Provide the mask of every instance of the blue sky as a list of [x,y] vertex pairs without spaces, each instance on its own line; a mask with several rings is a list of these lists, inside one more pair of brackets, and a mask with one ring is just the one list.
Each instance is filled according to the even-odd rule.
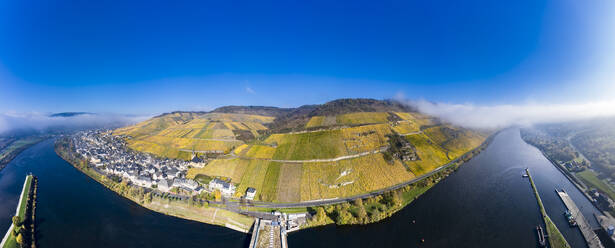
[[291,1],[200,1],[176,3],[169,1],[33,1],[0,1],[0,112],[46,112],[79,111],[148,114],[177,110],[205,110],[224,105],[268,105],[288,107],[317,103],[344,97],[392,98],[396,96],[440,102],[484,104],[513,104],[525,102],[581,102],[615,97],[611,79],[613,51],[613,3],[609,1],[537,1],[531,0],[509,1]]

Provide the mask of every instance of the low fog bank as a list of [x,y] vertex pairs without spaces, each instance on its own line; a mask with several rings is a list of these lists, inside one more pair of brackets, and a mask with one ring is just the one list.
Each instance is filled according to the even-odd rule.
[[437,103],[425,101],[405,101],[409,104],[417,108],[420,112],[438,117],[445,121],[458,125],[471,128],[502,128],[512,126],[529,126],[534,124],[553,123],[576,121],[597,118],[615,116],[615,101],[606,101],[592,102],[577,104],[532,104],[510,105],[500,105],[484,106],[469,104],[459,104]]
[[132,116],[113,114],[94,114],[88,113],[71,116],[59,116],[53,117],[48,114],[40,113],[0,113],[0,135],[5,135],[16,132],[36,132],[59,131],[64,131],[73,129],[96,128],[113,128],[127,125],[139,122],[149,118],[148,116]]

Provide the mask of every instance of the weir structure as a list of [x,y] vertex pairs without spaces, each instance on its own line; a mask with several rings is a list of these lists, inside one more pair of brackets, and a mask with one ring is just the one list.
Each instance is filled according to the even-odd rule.
[[307,213],[283,213],[276,211],[269,213],[257,213],[259,214],[252,213],[256,220],[255,220],[250,243],[249,248],[288,248],[287,237],[288,233],[298,230],[306,223],[308,215]]
[[284,226],[283,226],[278,222],[270,220],[259,219],[257,218],[254,224],[253,232],[250,243],[249,248],[287,248],[287,233]]

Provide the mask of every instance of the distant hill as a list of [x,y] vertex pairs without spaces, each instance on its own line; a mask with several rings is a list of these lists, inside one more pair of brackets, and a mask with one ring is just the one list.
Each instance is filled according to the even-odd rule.
[[48,116],[53,117],[71,117],[85,115],[95,115],[95,113],[83,112],[63,112],[61,113],[55,113]]
[[[354,99],[339,99],[328,102],[324,104],[310,105],[305,105],[295,108],[283,108],[268,106],[225,106],[217,108],[209,112],[203,111],[177,111],[162,114],[155,117],[160,117],[176,115],[181,115],[184,121],[189,121],[195,116],[212,113],[244,114],[276,117],[274,121],[266,124],[270,132],[281,132],[296,131],[305,129],[308,122],[315,116],[334,117],[339,115],[362,112],[367,113],[382,112],[380,113],[395,112],[418,112],[415,108],[395,100],[382,100],[358,98]],[[391,115],[392,118],[397,118],[397,115]],[[337,122],[330,125],[337,125]],[[191,116],[187,119],[186,120],[186,116]]]
[[331,117],[344,114],[363,112],[416,112],[416,109],[410,106],[402,104],[398,101],[392,100],[359,99],[340,99],[332,101],[319,105],[305,105],[295,109],[285,115],[280,116],[271,124],[270,128],[275,131],[286,131],[303,129],[313,116],[329,116]]
[[360,99],[340,99],[328,102],[317,107],[311,114],[312,116],[321,115],[323,116],[336,115],[357,112],[416,112],[416,109],[410,106],[394,100],[386,100],[364,99],[358,98]]
[[122,135],[131,149],[162,157],[189,160],[196,156],[208,159],[208,164],[202,168],[191,168],[186,177],[195,179],[222,177],[237,185],[237,198],[249,187],[257,189],[256,199],[264,201],[295,202],[351,196],[392,186],[428,173],[474,149],[484,141],[488,134],[443,123],[435,117],[419,113],[412,107],[393,100],[355,99],[339,99],[324,104],[306,105],[295,108],[283,108],[259,106],[224,106],[209,112],[190,112],[178,111],[161,115],[140,123],[114,130],[113,135]]
[[220,107],[213,110],[212,113],[224,113],[245,114],[260,115],[278,117],[289,113],[293,111],[293,108],[282,108],[266,106],[223,106],[225,107]]

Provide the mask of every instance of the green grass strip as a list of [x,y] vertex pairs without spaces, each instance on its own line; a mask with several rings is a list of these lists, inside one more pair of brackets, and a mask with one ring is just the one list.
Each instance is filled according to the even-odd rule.
[[531,185],[535,194],[539,207],[542,216],[545,223],[547,233],[549,242],[550,243],[550,247],[555,248],[559,248],[563,247],[566,248],[570,248],[570,246],[554,223],[550,219],[545,210],[541,199],[533,180],[531,174],[527,171]]
[[[19,209],[18,214],[18,215],[22,220],[23,221],[24,220],[26,205],[28,198],[28,193],[30,190],[32,182],[33,177],[29,174],[26,178],[23,190],[21,194],[21,200],[18,204]],[[20,246],[19,245],[16,241],[16,237],[11,234],[8,235],[10,235],[6,241],[6,242],[2,248],[17,248]],[[14,227],[13,228],[8,231],[12,233]]]
[[30,190],[32,182],[32,176],[28,175],[26,179],[24,191],[23,189],[21,196],[21,201],[19,204],[20,208],[19,209],[18,216],[23,220],[25,213],[27,203],[28,199],[28,193]]
[[612,187],[607,184],[603,181],[598,178],[595,173],[589,170],[584,170],[584,171],[576,173],[585,183],[590,185],[590,186],[598,189],[601,191],[606,193],[611,199],[615,199],[615,192]]

